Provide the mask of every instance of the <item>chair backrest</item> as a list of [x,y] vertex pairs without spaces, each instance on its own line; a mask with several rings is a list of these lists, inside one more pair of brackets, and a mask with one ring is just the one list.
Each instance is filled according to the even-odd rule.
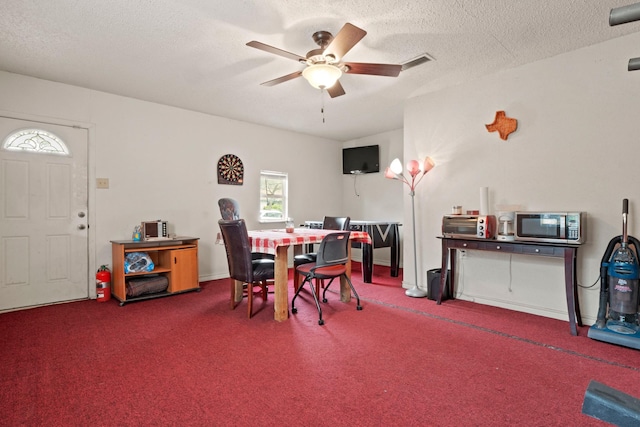
[[324,216],[322,228],[324,229],[337,230],[343,230],[341,231],[349,230],[350,217],[338,217]]
[[348,252],[350,231],[341,231],[326,235],[321,242],[317,254],[316,267],[320,267],[330,265],[344,264],[348,262]]
[[227,255],[230,276],[231,278],[249,283],[253,283],[253,273],[251,249],[246,225],[243,219],[235,220],[220,220],[218,221],[224,242]]
[[218,203],[222,219],[225,220],[235,220],[240,219],[239,205],[236,200],[229,198],[219,198]]

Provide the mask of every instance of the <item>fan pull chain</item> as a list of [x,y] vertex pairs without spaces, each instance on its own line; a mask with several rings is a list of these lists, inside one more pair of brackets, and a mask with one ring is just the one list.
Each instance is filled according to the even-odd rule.
[[321,87],[321,112],[323,125],[325,123],[324,106],[324,95],[325,91],[323,87]]

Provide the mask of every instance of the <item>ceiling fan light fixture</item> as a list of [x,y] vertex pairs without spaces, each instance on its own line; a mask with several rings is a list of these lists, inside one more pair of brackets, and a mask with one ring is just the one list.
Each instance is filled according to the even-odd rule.
[[303,77],[315,88],[320,89],[327,89],[333,86],[342,75],[342,70],[334,65],[326,64],[313,64],[304,69],[302,72]]

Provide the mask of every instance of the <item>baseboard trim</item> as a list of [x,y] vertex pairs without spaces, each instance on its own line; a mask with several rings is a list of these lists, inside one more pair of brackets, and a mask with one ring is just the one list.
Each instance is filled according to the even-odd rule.
[[569,321],[568,312],[541,306],[528,304],[514,301],[504,300],[497,298],[489,298],[479,295],[464,293],[466,294],[456,295],[456,298],[459,299],[497,307],[523,312],[564,321]]

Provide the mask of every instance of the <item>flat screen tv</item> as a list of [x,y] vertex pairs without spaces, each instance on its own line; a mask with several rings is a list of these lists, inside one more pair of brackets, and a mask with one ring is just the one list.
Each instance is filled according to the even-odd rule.
[[343,174],[358,174],[375,173],[379,172],[379,145],[372,145],[370,146],[364,146],[348,148],[343,148]]

